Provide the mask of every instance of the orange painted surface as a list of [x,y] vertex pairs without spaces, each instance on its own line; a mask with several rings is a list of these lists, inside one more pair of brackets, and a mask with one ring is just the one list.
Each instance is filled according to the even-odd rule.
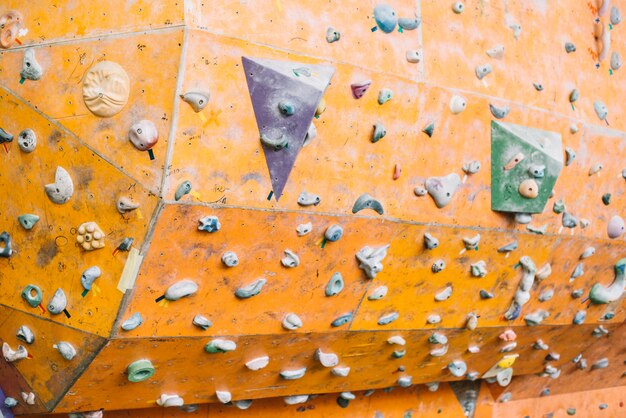
[[[79,377],[83,369],[89,365],[105,342],[103,338],[74,329],[10,308],[0,306],[0,342],[7,342],[14,350],[19,345],[25,345],[31,358],[19,360],[3,367],[16,368],[30,388],[36,395],[38,401],[44,404],[42,411],[51,409],[59,398],[63,396],[73,381]],[[68,342],[76,349],[76,356],[70,361],[65,360],[53,346],[60,342]],[[34,334],[35,339],[32,345],[26,344],[15,336],[21,325],[28,326]],[[20,390],[7,390],[3,383],[2,387],[7,396],[11,396],[17,399],[21,399]],[[33,412],[33,407],[23,405],[15,408],[15,413]]]
[[[0,381],[11,379],[11,392],[29,386],[37,393],[37,406],[16,413],[54,411],[130,409],[117,415],[175,416],[175,410],[155,409],[155,400],[161,393],[179,393],[187,403],[208,403],[195,415],[226,416],[251,413],[216,404],[215,389],[229,389],[237,400],[391,387],[397,383],[401,364],[416,383],[457,380],[444,369],[451,360],[464,359],[471,370],[482,374],[501,358],[499,334],[511,326],[519,336],[513,383],[507,388],[482,386],[477,417],[512,416],[532,409],[529,402],[548,384],[558,394],[622,384],[624,302],[620,300],[608,306],[588,306],[571,297],[572,290],[612,283],[614,262],[626,256],[626,240],[607,240],[606,223],[615,214],[626,217],[626,191],[621,173],[626,153],[622,71],[608,72],[608,59],[595,69],[593,29],[594,11],[585,1],[466,0],[464,14],[453,14],[450,3],[432,0],[389,0],[401,18],[418,14],[422,24],[416,31],[372,32],[375,1],[247,0],[93,1],[24,2],[9,0],[2,6],[21,10],[29,32],[20,36],[21,45],[0,52],[0,127],[16,135],[28,126],[39,135],[36,152],[25,155],[13,141],[2,154],[0,228],[11,233],[14,255],[0,260],[0,338],[16,346],[15,330],[28,321],[36,334],[32,360],[0,365]],[[271,186],[241,63],[242,55],[335,66],[336,72],[325,95],[327,110],[315,121],[319,136],[301,151],[280,201],[267,199]],[[564,168],[543,214],[533,216],[533,226],[547,225],[546,236],[532,235],[508,216],[491,211],[489,103],[512,108],[504,121],[557,132],[578,155],[572,165]],[[253,407],[262,416],[338,416],[402,415],[411,408],[416,416],[460,416],[459,404],[446,384],[434,395],[420,387],[357,399],[348,410],[340,410],[333,395],[323,395],[300,407],[284,406],[281,399],[258,400]],[[121,112],[108,120],[91,115],[82,100],[82,77],[93,64],[104,59],[118,62],[131,80],[130,99]],[[438,210],[429,196],[417,197],[413,191],[429,177],[462,172],[462,165],[477,158],[482,169],[466,179],[449,206]],[[535,286],[519,320],[502,321],[523,274],[516,265],[525,254],[539,267],[550,261],[553,275]],[[66,291],[71,319],[29,307],[19,295],[28,282],[42,287],[45,305],[59,286]],[[117,288],[128,254],[111,252],[128,235],[145,256],[134,287],[124,295]],[[128,127],[143,118],[156,123],[160,137],[151,160],[128,142]],[[54,206],[42,192],[58,165],[68,168],[76,189],[69,203]],[[354,254],[364,246],[391,245],[381,272],[370,281],[359,268]],[[77,226],[95,220],[107,235],[105,249],[87,253],[74,245]],[[544,369],[546,352],[530,348],[538,337],[561,355],[562,376],[558,381],[533,375]],[[334,377],[313,358],[316,348],[334,351],[352,371],[347,378]],[[171,284],[186,277],[198,282],[199,293],[176,302],[155,302]],[[19,81],[25,46],[32,45],[45,74],[40,81]],[[158,371],[148,382],[129,383],[125,372],[130,361],[149,357]],[[551,205],[562,198],[569,212],[591,222],[587,229],[564,230]],[[79,357],[61,371],[52,342],[61,337],[78,345]],[[382,217],[370,211],[351,214],[353,202],[364,192],[376,197],[386,209]],[[209,355],[202,347],[217,335],[238,341],[235,353]],[[427,338],[435,329],[451,338],[447,356],[431,358]],[[196,90],[211,91],[208,107],[196,114],[178,94]],[[605,355],[611,360],[610,369],[578,371],[570,360],[582,351],[590,363]],[[94,264],[103,269],[96,288],[82,298],[81,273]],[[259,296],[238,300],[233,291],[260,277],[268,280]],[[197,231],[199,217],[217,214],[223,228],[214,234]],[[323,290],[335,271],[347,282],[341,295],[326,297]],[[140,210],[121,216],[114,203],[123,194],[142,204]],[[406,357],[392,360],[388,336],[407,338]],[[521,317],[542,308],[551,313],[542,326],[528,328]],[[597,254],[584,261],[584,276],[568,281],[583,251],[593,244]],[[280,369],[308,366],[306,377],[292,382],[279,379]],[[284,331],[280,321],[289,311],[298,314],[305,324],[297,331]],[[339,242],[322,244],[323,231],[334,222],[345,228]],[[272,358],[268,367],[256,373],[246,369],[245,362],[264,353]],[[22,213],[35,213],[42,218],[32,231],[25,231],[15,220]],[[612,50],[626,55],[622,24],[612,27]],[[370,79],[373,85],[361,100],[353,99],[349,84]],[[286,248],[298,253],[302,265],[288,270],[279,264]],[[305,190],[321,196],[319,206],[298,207],[297,196]],[[552,408],[564,412],[561,399],[540,398],[532,414]],[[145,322],[133,331],[121,332],[120,323],[138,311]],[[454,116],[448,104],[454,94],[464,95],[469,106]],[[604,101],[609,107],[608,128],[593,111],[594,100]],[[225,251],[236,251],[241,264],[227,270],[219,259]],[[175,189],[184,180],[192,181],[193,192],[174,203]],[[483,278],[470,277],[470,264],[484,260],[489,274]],[[595,417],[597,395],[589,393],[580,411]],[[214,324],[204,332],[191,324],[195,314],[207,316]],[[378,143],[370,142],[374,123],[383,123],[388,134]],[[422,247],[425,231],[441,240],[438,248],[429,252]],[[478,250],[463,251],[463,237],[482,235]],[[490,59],[484,52],[499,43],[505,46],[504,60]],[[455,291],[449,301],[434,302],[434,295],[450,283]],[[338,329],[330,326],[332,319],[352,311],[354,320]],[[370,301],[366,297],[381,284],[390,289],[384,300]],[[404,55],[409,48],[423,51],[422,63],[410,64]],[[381,88],[392,88],[395,97],[382,106],[376,102]],[[492,63],[494,72],[479,82],[475,66]],[[469,311],[480,315],[476,331],[463,329]],[[601,322],[612,333],[596,341],[590,333]],[[312,221],[313,233],[298,238],[296,225]],[[495,251],[516,239],[520,248],[508,256]],[[329,25],[342,32],[338,43],[325,42]],[[395,311],[400,317],[389,325],[377,325],[378,318]],[[515,393],[511,404],[493,404],[504,390]],[[570,324],[579,309],[587,310],[586,325]],[[435,275],[430,267],[436,259],[444,259],[448,268]],[[551,287],[556,295],[542,304],[536,296]],[[572,108],[567,97],[575,86],[582,95]],[[428,314],[441,314],[441,325],[426,325]],[[619,396],[611,393],[610,409],[599,413],[610,417]],[[432,139],[420,131],[430,122],[436,123]],[[576,53],[565,54],[565,41],[576,43]],[[494,299],[480,300],[480,288],[494,293]],[[587,175],[594,163],[604,165],[600,174]],[[522,24],[517,41],[508,24]],[[611,205],[601,204],[603,193],[612,193]],[[468,354],[469,344],[479,345],[480,353]],[[612,321],[600,321],[606,312],[616,313]],[[91,361],[104,339],[109,339],[105,348]],[[626,13],[626,2],[613,1]]]
[[[438,329],[450,339],[447,356],[433,357],[428,354],[433,346],[427,341],[433,331],[427,330],[412,331],[344,332],[325,333],[221,336],[236,342],[237,350],[222,354],[208,354],[203,348],[214,337],[144,338],[117,339],[110,341],[73,387],[70,394],[57,406],[56,411],[87,410],[121,408],[140,408],[153,403],[163,393],[176,393],[188,403],[216,402],[215,390],[231,391],[233,400],[382,388],[394,385],[400,376],[412,376],[414,383],[457,380],[446,368],[450,360],[465,359],[469,372],[475,371],[482,375],[503,356],[499,351],[504,344],[497,338],[507,327],[484,327],[471,332],[464,330]],[[518,335],[518,348],[513,352],[521,354],[513,367],[516,374],[536,373],[542,370],[545,352],[532,349],[532,345],[539,337],[550,346],[558,347],[562,357],[555,366],[566,362],[585,348],[594,325],[531,327],[527,329],[515,328]],[[155,367],[156,374],[147,381],[136,383],[128,382],[126,372],[127,365],[142,358],[149,358]],[[341,366],[352,367],[348,377],[334,376],[314,358],[317,348],[337,354]],[[270,356],[269,366],[258,371],[251,371],[244,366],[247,361],[263,355]],[[281,370],[302,368],[307,367],[306,376],[296,380],[285,380],[278,375]],[[400,334],[406,341],[406,346],[390,345],[387,339]],[[470,344],[477,344],[482,348],[478,354],[468,354],[467,349]],[[399,359],[392,358],[392,351],[406,349],[406,356]],[[406,369],[403,374],[397,370],[402,364]],[[106,386],[106,391],[97,390]]]
[[[10,258],[0,258],[0,299],[4,305],[98,335],[107,336],[110,331],[123,294],[116,288],[128,253],[120,252],[113,257],[112,253],[125,237],[135,237],[134,248],[141,248],[156,201],[145,189],[88,149],[74,136],[46,119],[19,99],[5,91],[0,96],[0,113],[12,116],[3,120],[2,127],[17,138],[21,130],[31,127],[37,135],[38,144],[34,152],[29,154],[21,152],[16,141],[10,144],[7,152],[2,148],[3,168],[0,178],[0,199],[5,203],[0,211],[1,229],[7,231],[11,236],[14,253]],[[43,293],[42,305],[47,306],[57,288],[62,288],[68,300],[67,310],[71,316],[55,315],[30,306],[21,297],[22,289],[29,284],[39,285]],[[74,196],[62,206],[51,202],[44,191],[44,184],[53,183],[57,165],[67,169],[74,183]],[[76,229],[84,222],[95,221],[106,234],[104,249],[89,252],[84,251],[76,244]],[[91,291],[82,297],[83,288],[80,281],[83,271],[94,265],[99,266],[103,274],[95,282],[99,291]],[[126,195],[141,204],[140,211],[121,216],[115,206],[119,195]],[[31,230],[26,230],[18,223],[17,216],[31,212],[41,218]]]
[[87,37],[104,36],[115,33],[144,30],[152,30],[168,26],[183,24],[183,11],[182,2],[172,1],[164,1],[156,3],[149,0],[136,0],[129,2],[125,0],[114,0],[103,2],[91,2],[87,8],[81,0],[56,0],[52,2],[29,2],[22,0],[4,0],[2,6],[1,14],[10,9],[16,9],[22,13],[28,33],[24,36],[19,38],[24,45],[43,44],[56,41],[78,39]]

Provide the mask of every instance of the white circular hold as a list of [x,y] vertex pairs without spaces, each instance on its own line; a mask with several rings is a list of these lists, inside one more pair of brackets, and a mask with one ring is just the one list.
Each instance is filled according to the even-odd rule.
[[83,78],[83,95],[84,103],[91,112],[97,116],[104,117],[111,117],[120,112],[127,102],[129,97],[130,89],[130,81],[128,76],[124,69],[117,63],[110,61],[102,61],[90,68]]
[[451,99],[449,105],[450,111],[454,114],[458,114],[465,110],[465,109],[467,105],[466,99],[461,96],[457,95],[454,95]]

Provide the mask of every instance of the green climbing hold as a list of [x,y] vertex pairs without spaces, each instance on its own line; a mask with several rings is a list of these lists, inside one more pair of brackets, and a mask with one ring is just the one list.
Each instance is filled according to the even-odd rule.
[[560,214],[565,211],[565,205],[562,199],[560,199],[556,201],[553,206],[553,212],[557,214]]
[[434,122],[429,122],[422,130],[422,132],[426,133],[431,138],[434,132],[435,125]]
[[130,364],[127,369],[128,379],[131,382],[141,382],[147,380],[155,374],[155,369],[150,361],[151,360],[144,359],[138,360]]
[[608,206],[610,203],[611,198],[611,194],[609,193],[607,193],[602,196],[602,201],[604,204],[604,205]]
[[568,408],[566,412],[567,412],[568,415],[572,416],[576,414],[576,409],[574,408]]
[[40,218],[36,215],[32,214],[26,214],[18,216],[18,221],[20,224],[24,229],[28,230],[32,229],[35,224],[37,223]]

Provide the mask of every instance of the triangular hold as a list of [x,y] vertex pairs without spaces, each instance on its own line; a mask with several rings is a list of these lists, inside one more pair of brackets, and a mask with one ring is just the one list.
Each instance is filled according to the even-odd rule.
[[479,380],[473,381],[463,381],[449,382],[449,385],[453,391],[465,414],[465,417],[472,418],[474,417],[476,410],[478,396],[481,384]]
[[271,179],[274,195],[278,202],[299,152],[302,147],[319,103],[335,71],[334,67],[263,59],[242,57],[242,61],[259,131],[259,136],[263,138],[262,145]]

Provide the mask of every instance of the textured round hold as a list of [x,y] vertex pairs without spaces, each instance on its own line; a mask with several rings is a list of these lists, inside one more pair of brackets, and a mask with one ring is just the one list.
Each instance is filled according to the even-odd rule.
[[464,5],[461,1],[457,1],[452,4],[452,8],[453,12],[457,14],[461,14],[464,10]]
[[397,24],[398,19],[394,10],[389,5],[385,4],[380,4],[375,7],[374,12],[374,17],[376,22],[378,26],[383,32],[388,33],[392,32],[395,28]]
[[34,151],[36,147],[37,143],[36,136],[33,130],[27,128],[20,132],[18,140],[18,145],[21,150],[26,153],[30,153]]
[[458,114],[462,112],[466,107],[467,105],[466,101],[463,97],[458,95],[454,95],[451,99],[449,105],[450,111],[454,114]]
[[144,151],[153,147],[158,142],[158,131],[154,123],[148,120],[142,120],[132,125],[128,134],[130,142],[139,150]]
[[530,199],[534,199],[538,196],[539,188],[535,180],[527,179],[522,182],[519,187],[519,193],[526,198]]
[[93,66],[85,75],[83,81],[83,97],[85,104],[90,111],[97,116],[104,117],[111,117],[120,112],[127,103],[130,91],[130,81],[128,76],[124,69],[117,63],[110,61],[102,61]]
[[624,219],[619,216],[615,215],[610,220],[607,226],[607,233],[609,238],[613,239],[618,238],[623,235],[626,229],[626,225],[625,224]]
[[151,360],[144,359],[138,360],[130,364],[127,369],[128,379],[131,382],[141,382],[147,380],[155,374],[155,369],[150,361]]

